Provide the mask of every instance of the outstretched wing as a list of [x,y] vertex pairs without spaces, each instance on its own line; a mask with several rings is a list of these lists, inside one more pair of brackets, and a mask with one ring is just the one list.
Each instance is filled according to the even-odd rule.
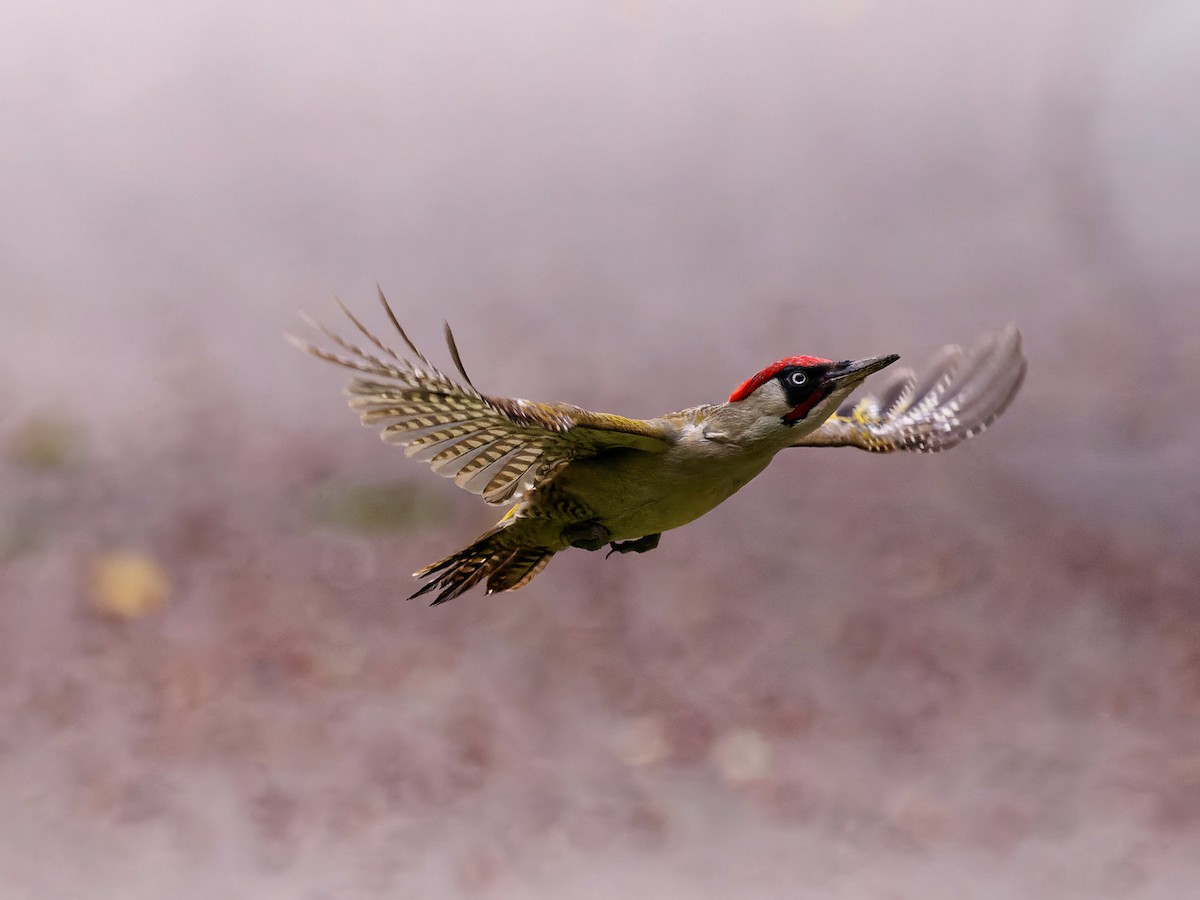
[[969,353],[954,345],[943,348],[920,377],[910,369],[899,369],[882,391],[850,400],[817,430],[799,439],[793,446],[854,446],[873,452],[909,451],[932,452],[948,449],[986,429],[1009,405],[1024,379],[1026,368],[1019,330],[1011,324],[997,334],[985,334]]
[[380,291],[379,295],[389,318],[415,359],[404,359],[371,332],[338,301],[340,309],[380,353],[365,350],[315,322],[309,323],[343,350],[337,353],[291,338],[303,351],[360,373],[347,388],[350,406],[360,413],[363,425],[382,425],[382,439],[405,446],[407,455],[429,464],[433,470],[494,505],[508,501],[524,483],[541,478],[569,460],[593,455],[607,448],[626,448],[659,453],[675,442],[676,433],[667,422],[639,420],[588,411],[572,405],[493,397],[478,392],[465,372],[450,329],[446,326],[446,340],[462,381],[456,381],[438,370],[411,342]]

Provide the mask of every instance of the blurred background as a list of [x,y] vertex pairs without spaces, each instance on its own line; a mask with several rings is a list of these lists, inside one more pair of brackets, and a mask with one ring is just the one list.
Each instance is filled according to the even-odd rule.
[[[840,0],[495,4],[9,3],[0,30],[0,597],[0,892],[7,898],[731,897],[736,898],[1182,898],[1200,879],[1200,479],[1196,479],[1200,389],[1200,55],[1200,6],[1189,2]],[[442,319],[452,321],[472,377],[484,390],[645,416],[725,397],[744,378],[784,354],[922,356],[1013,320],[1023,328],[1031,373],[1015,406],[985,437],[944,456],[875,457],[847,450],[787,453],[728,504],[637,558],[565,552],[525,591],[486,599],[479,591],[438,609],[404,603],[414,569],[466,544],[496,515],[359,427],[339,396],[345,377],[284,344],[302,309],[338,325],[333,293],[382,330],[374,284],[386,290],[413,336],[437,357]]]

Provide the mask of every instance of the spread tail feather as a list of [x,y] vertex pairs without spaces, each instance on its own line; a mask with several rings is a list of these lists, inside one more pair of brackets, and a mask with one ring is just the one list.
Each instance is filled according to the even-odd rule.
[[409,600],[435,591],[439,592],[430,605],[438,605],[459,596],[487,578],[487,594],[519,589],[524,586],[545,568],[555,551],[542,547],[511,547],[505,539],[504,527],[486,533],[468,547],[416,572],[415,577],[432,579],[411,595]]

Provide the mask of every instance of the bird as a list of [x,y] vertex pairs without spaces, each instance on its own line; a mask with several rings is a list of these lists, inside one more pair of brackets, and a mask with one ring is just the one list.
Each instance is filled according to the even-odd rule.
[[448,322],[443,334],[458,377],[445,374],[413,344],[381,289],[377,292],[385,314],[407,350],[403,356],[368,329],[339,299],[334,301],[361,336],[358,344],[305,316],[306,322],[337,347],[331,350],[289,335],[302,351],[355,372],[345,394],[365,426],[381,427],[381,437],[489,504],[510,506],[496,524],[463,549],[413,573],[425,582],[408,599],[434,594],[431,605],[443,604],[484,582],[488,594],[520,589],[542,572],[555,554],[571,548],[622,554],[648,552],[658,546],[662,533],[689,523],[718,506],[763,471],[780,450],[811,447],[853,447],[874,453],[944,451],[985,430],[1010,404],[1023,382],[1027,366],[1015,324],[983,335],[969,351],[947,344],[920,372],[898,366],[877,389],[857,399],[851,396],[869,377],[895,364],[898,354],[840,360],[804,355],[781,358],[741,383],[725,402],[701,405],[646,420],[595,412],[571,404],[513,399],[481,393],[470,379]]

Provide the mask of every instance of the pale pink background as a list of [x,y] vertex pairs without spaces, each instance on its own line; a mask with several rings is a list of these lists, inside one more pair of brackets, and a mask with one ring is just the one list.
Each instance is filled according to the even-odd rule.
[[[37,415],[78,424],[79,467],[45,474],[0,462],[0,517],[38,539],[0,555],[0,895],[6,898],[732,897],[737,898],[1181,898],[1200,882],[1200,419],[1200,106],[1200,14],[1192,2],[810,0],[790,3],[283,4],[6,3],[0,33],[0,438]],[[431,352],[446,318],[483,389],[646,416],[716,398],[780,355],[921,355],[1013,320],[1024,329],[1031,370],[1023,395],[992,433],[943,457],[877,458],[844,450],[788,454],[731,502],[642,558],[565,553],[526,591],[432,609],[404,602],[413,569],[461,546],[489,523],[489,512],[359,428],[339,396],[343,379],[283,343],[301,308],[335,322],[334,292],[377,325],[376,280]],[[164,566],[175,589],[165,612],[125,625],[99,621],[85,604],[87,561],[113,548],[142,551]],[[313,498],[335,485],[400,480],[434,513],[435,525],[367,537],[314,523]],[[753,778],[730,777],[729,754],[740,745],[763,751]]]

